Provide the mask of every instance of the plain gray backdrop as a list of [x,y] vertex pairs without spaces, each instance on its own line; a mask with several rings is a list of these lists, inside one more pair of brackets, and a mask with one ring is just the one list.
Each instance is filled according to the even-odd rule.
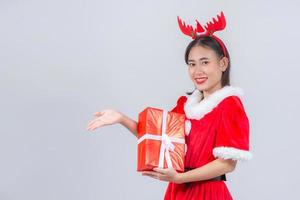
[[251,123],[251,150],[254,156],[251,161],[238,163],[236,170],[228,175],[227,185],[234,198],[239,200],[298,199],[299,179],[298,169],[300,164],[299,149],[299,72],[299,9],[300,1],[186,1],[130,0],[126,1],[78,0],[0,0],[0,87],[1,91],[0,118],[1,123],[0,156],[0,200],[60,200],[139,199],[150,200],[163,198],[168,183],[142,176],[136,171],[137,153],[137,140],[129,131],[120,125],[107,126],[92,132],[85,131],[87,123],[93,119],[93,113],[108,108],[116,109],[136,120],[139,112],[148,106],[171,109],[175,106],[178,97],[193,89],[193,85],[188,76],[187,67],[184,62],[184,50],[191,39],[181,33],[177,23],[177,14],[187,22],[195,26],[195,18],[204,24],[223,10],[227,20],[227,26],[224,31],[215,33],[222,39],[229,49],[232,61],[231,85],[240,87],[245,91],[244,105]]

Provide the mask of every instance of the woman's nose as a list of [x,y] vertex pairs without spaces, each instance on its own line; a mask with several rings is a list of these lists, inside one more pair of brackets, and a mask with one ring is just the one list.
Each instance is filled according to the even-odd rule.
[[195,71],[197,71],[202,72],[203,70],[202,65],[200,64],[196,64],[195,67]]

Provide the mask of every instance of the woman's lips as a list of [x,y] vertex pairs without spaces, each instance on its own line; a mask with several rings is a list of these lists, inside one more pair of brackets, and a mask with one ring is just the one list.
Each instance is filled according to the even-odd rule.
[[196,78],[195,80],[197,84],[201,84],[205,82],[207,79],[208,78],[205,77],[201,78]]

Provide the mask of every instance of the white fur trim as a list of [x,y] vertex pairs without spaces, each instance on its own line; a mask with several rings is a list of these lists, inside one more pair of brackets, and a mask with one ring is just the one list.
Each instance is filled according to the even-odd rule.
[[213,149],[213,153],[214,157],[216,157],[226,159],[240,160],[243,161],[249,160],[253,157],[252,153],[248,151],[235,148],[231,147],[216,147]]
[[184,106],[184,110],[187,117],[187,118],[192,119],[196,119],[198,120],[211,111],[224,99],[227,97],[232,96],[237,96],[241,98],[243,97],[244,93],[242,89],[238,87],[228,86],[224,86],[224,87],[218,90],[217,90],[204,99],[202,101],[202,94],[197,88],[189,97],[188,95],[187,100]]
[[190,120],[186,119],[188,120],[185,120],[185,134],[188,135],[189,135],[191,128],[191,124]]

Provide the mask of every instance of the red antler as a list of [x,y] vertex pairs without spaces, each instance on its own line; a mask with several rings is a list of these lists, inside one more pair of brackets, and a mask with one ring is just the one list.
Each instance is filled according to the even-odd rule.
[[186,25],[184,21],[179,18],[179,16],[177,16],[179,26],[182,32],[187,35],[193,37],[191,38],[195,39],[197,35],[196,33],[198,32],[199,33],[206,31],[204,29],[198,21],[196,19],[196,28],[194,28],[190,25]]
[[187,35],[192,37],[194,40],[197,36],[197,33],[202,33],[201,36],[210,36],[212,37],[221,45],[224,56],[227,56],[227,51],[225,46],[223,42],[219,38],[214,35],[213,36],[214,32],[219,31],[224,29],[226,25],[226,20],[222,10],[220,15],[217,15],[217,19],[213,18],[212,21],[208,22],[207,23],[204,30],[200,23],[196,20],[197,26],[196,24],[196,28],[191,27],[193,26],[187,25],[177,16],[179,26],[182,32]]
[[217,17],[217,21],[214,17],[213,20],[213,22],[207,22],[206,27],[205,25],[206,32],[207,34],[212,35],[214,32],[222,30],[225,28],[226,24],[225,16],[224,15],[222,10],[220,17],[218,14]]

